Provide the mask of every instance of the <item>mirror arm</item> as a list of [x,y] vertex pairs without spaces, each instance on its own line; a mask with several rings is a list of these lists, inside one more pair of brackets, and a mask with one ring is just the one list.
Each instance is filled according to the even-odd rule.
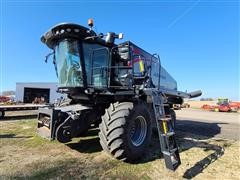
[[56,63],[55,50],[52,52],[53,58],[53,64],[57,64]]
[[54,51],[50,53],[45,56],[45,63],[47,63],[50,56],[54,54],[55,54]]
[[92,36],[84,38],[84,40],[89,40],[90,39],[94,40],[96,38],[103,38],[105,35],[102,33],[99,34],[95,36]]

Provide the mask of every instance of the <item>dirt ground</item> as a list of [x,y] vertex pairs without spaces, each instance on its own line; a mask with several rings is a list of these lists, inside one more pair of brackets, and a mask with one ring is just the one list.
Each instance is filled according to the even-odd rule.
[[[7,117],[8,120],[0,121],[0,179],[20,179],[24,178],[31,179],[67,179],[71,178],[76,179],[192,179],[239,179],[240,175],[240,158],[239,154],[240,150],[240,142],[237,140],[202,135],[193,131],[188,132],[184,129],[178,128],[177,133],[177,139],[180,149],[180,153],[182,164],[174,173],[165,168],[164,160],[160,155],[160,150],[156,133],[153,136],[152,141],[150,146],[143,157],[139,161],[134,164],[125,163],[114,159],[103,151],[99,143],[98,134],[98,129],[93,129],[88,132],[88,136],[80,138],[76,138],[71,142],[65,145],[61,144],[56,141],[49,141],[36,135],[36,117],[29,116],[25,117],[21,116],[19,117]],[[196,117],[193,111],[192,118]]]
[[217,100],[211,101],[200,101],[190,100],[185,101],[189,104],[190,104],[190,107],[195,108],[200,108],[205,104],[212,105],[216,105],[217,104]]

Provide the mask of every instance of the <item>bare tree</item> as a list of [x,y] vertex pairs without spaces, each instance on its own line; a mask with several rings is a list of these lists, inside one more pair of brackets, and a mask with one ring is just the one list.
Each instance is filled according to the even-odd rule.
[[3,90],[2,95],[5,96],[15,95],[15,91],[11,90],[7,90],[9,91],[4,91]]

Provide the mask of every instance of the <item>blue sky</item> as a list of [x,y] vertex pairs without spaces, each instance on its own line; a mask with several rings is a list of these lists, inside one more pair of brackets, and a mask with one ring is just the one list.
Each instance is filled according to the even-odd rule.
[[95,29],[98,33],[112,31],[117,33],[124,32],[124,40],[130,40],[144,49],[151,53],[159,53],[161,58],[162,64],[177,81],[179,90],[185,91],[186,90],[190,91],[200,89],[204,92],[202,97],[226,97],[235,100],[240,98],[239,89],[239,18],[239,1],[204,0],[144,1],[51,1],[16,1],[1,0],[1,44],[0,91],[9,90],[15,90],[15,82],[56,82],[57,80],[52,63],[44,64],[44,56],[51,51],[40,42],[40,36],[51,27],[60,22],[72,22],[87,26],[87,18],[93,18],[95,23]]

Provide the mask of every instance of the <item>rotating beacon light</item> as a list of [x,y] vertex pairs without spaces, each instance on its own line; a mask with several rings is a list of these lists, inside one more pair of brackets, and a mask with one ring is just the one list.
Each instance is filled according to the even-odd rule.
[[91,18],[89,19],[88,20],[88,25],[90,28],[91,31],[94,24],[93,19]]

